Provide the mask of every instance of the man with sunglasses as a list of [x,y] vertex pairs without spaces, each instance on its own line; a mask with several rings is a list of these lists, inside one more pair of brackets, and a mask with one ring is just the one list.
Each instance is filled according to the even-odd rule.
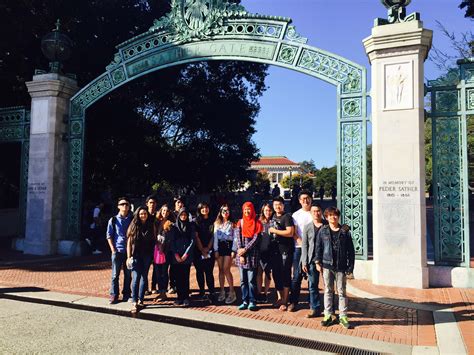
[[127,241],[127,231],[132,219],[132,215],[130,212],[130,200],[125,197],[118,198],[118,204],[117,206],[119,211],[117,215],[111,218],[108,222],[106,237],[111,251],[112,272],[110,293],[109,304],[114,304],[118,302],[119,290],[119,280],[121,268],[124,272],[124,281],[122,290],[123,300],[125,302],[129,300],[131,294],[131,290],[130,286],[131,282],[131,273],[125,264],[127,257],[126,247]]

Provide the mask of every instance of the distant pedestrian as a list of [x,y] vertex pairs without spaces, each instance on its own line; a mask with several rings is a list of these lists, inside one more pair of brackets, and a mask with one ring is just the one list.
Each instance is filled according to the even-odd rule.
[[135,313],[144,307],[144,299],[145,293],[148,283],[148,274],[150,266],[152,263],[154,248],[156,241],[156,230],[153,216],[153,220],[145,207],[139,207],[136,211],[133,219],[128,229],[127,256],[132,265],[132,308],[131,312]]
[[118,214],[110,219],[108,222],[106,236],[111,251],[112,271],[110,294],[109,303],[114,304],[118,302],[119,290],[119,280],[121,268],[124,272],[124,279],[122,291],[123,299],[124,303],[129,300],[131,293],[130,285],[131,281],[131,273],[125,264],[127,257],[126,251],[127,245],[127,230],[132,220],[132,216],[130,213],[130,200],[124,196],[118,199],[117,206],[119,210]]
[[272,190],[272,197],[274,198],[278,196],[280,196],[281,192],[280,188],[279,188],[278,184],[275,184]]
[[90,229],[90,239],[85,239],[90,245],[92,250],[92,254],[102,254],[100,245],[104,246],[101,242],[105,230],[103,221],[104,203],[100,201],[94,208],[92,212],[92,222],[89,227]]
[[350,325],[347,314],[348,306],[348,300],[346,294],[346,276],[352,277],[354,265],[355,257],[354,247],[348,225],[339,225],[340,211],[335,207],[330,207],[325,210],[324,215],[329,224],[322,227],[318,234],[316,244],[316,266],[318,271],[323,273],[323,277],[325,286],[324,297],[324,317],[320,324],[326,327],[335,323],[336,319],[334,313],[333,296],[334,298],[334,282],[336,284],[339,300],[339,323],[345,328],[349,328]]
[[[213,247],[219,270],[219,276],[220,292],[218,297],[218,301],[221,302],[225,301],[226,304],[233,304],[236,300],[236,296],[231,269],[232,259],[232,250],[235,232],[235,227],[231,220],[230,209],[227,204],[223,204],[220,208],[216,219],[214,223],[214,245]],[[229,291],[226,298],[225,287],[225,280],[226,278],[229,286]]]
[[186,307],[190,305],[189,295],[190,291],[190,282],[189,278],[190,274],[190,268],[193,258],[194,246],[196,235],[195,226],[189,220],[189,214],[184,206],[178,213],[176,222],[172,229],[171,251],[174,257],[172,261],[175,272],[177,293],[177,299],[175,302],[176,305],[182,305]]
[[334,202],[336,201],[337,193],[337,188],[333,185],[331,189],[331,193],[332,201]]
[[209,216],[210,214],[210,210],[207,203],[202,202],[197,205],[197,216],[195,222],[197,234],[196,243],[196,248],[194,256],[194,263],[196,271],[196,277],[199,288],[199,298],[205,298],[205,284],[207,284],[209,295],[209,302],[214,303],[215,299],[214,290],[215,282],[213,273],[215,262],[215,257],[213,247],[213,232],[214,226]]
[[319,189],[319,196],[321,201],[323,201],[324,197],[325,190],[323,186],[321,185]]
[[257,269],[259,262],[259,255],[258,240],[263,229],[261,222],[257,218],[253,204],[250,202],[245,202],[242,207],[242,218],[237,225],[237,249],[236,264],[239,268],[240,274],[242,297],[242,303],[237,309],[242,310],[248,309],[253,312],[257,310],[256,302],[257,284]]

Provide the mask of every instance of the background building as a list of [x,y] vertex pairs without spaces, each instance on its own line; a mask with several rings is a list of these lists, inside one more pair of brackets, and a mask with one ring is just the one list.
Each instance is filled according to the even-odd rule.
[[282,181],[285,176],[290,176],[295,173],[300,173],[301,171],[300,165],[289,159],[285,156],[263,156],[258,160],[251,163],[250,169],[258,171],[266,171],[269,177],[271,185],[272,190],[277,183],[280,188],[281,194],[282,196],[284,191],[285,190],[281,184]]

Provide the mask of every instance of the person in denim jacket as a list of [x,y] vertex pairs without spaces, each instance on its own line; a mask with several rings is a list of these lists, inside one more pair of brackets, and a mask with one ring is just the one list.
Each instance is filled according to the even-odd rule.
[[346,293],[346,276],[352,277],[355,259],[355,254],[354,247],[350,231],[348,225],[339,225],[340,211],[335,207],[328,207],[324,213],[325,217],[329,224],[321,228],[318,234],[316,242],[316,266],[318,271],[322,272],[325,286],[324,297],[324,317],[321,323],[322,326],[330,326],[336,322],[333,306],[334,282],[336,282],[339,298],[339,323],[345,328],[349,328],[350,326],[347,314],[348,305]]

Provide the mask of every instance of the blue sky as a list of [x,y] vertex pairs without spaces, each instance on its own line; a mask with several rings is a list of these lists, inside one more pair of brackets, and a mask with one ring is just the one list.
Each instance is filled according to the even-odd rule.
[[[296,162],[313,159],[318,168],[335,165],[336,158],[336,89],[331,85],[317,79],[293,71],[272,66],[266,81],[268,90],[260,100],[261,109],[256,126],[257,132],[253,137],[262,155],[285,155]],[[359,0],[355,2],[344,0],[243,0],[242,4],[250,12],[271,15],[290,17],[300,35],[308,38],[308,44],[342,56],[369,68],[369,63],[361,41],[370,35],[374,19],[378,17],[386,18],[386,10],[379,0]],[[407,13],[420,12],[424,27],[434,31],[433,44],[438,48],[452,53],[449,42],[441,33],[435,21],[441,22],[450,32],[457,34],[474,30],[474,21],[464,18],[464,12],[457,8],[461,0],[414,0],[407,8]],[[440,75],[433,63],[425,61],[425,78],[433,79]]]

